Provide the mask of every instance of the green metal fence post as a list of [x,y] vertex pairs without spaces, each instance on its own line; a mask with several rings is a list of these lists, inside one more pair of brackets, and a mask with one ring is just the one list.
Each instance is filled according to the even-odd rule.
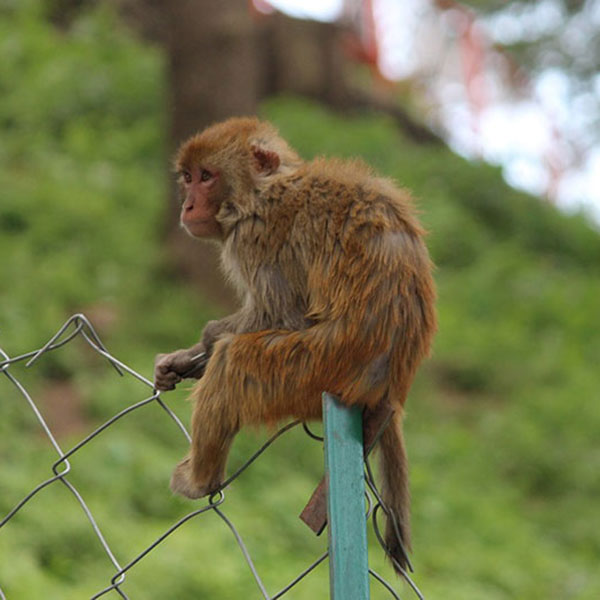
[[330,581],[330,599],[335,600],[369,600],[368,562],[365,505],[365,485],[364,481],[362,415],[359,407],[348,408],[341,405],[335,397],[324,392],[323,399],[324,441],[325,453],[325,469],[328,486],[328,522]]

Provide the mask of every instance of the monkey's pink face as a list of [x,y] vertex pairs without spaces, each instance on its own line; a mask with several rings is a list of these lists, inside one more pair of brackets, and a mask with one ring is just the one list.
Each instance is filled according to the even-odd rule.
[[180,221],[183,227],[193,236],[219,238],[222,234],[221,226],[215,218],[220,206],[220,190],[219,173],[215,170],[196,166],[188,168],[184,167],[179,169],[180,181],[183,191],[184,198],[181,210]]

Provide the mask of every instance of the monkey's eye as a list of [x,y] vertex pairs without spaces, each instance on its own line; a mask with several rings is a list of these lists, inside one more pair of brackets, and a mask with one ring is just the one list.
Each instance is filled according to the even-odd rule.
[[202,169],[201,174],[201,181],[205,182],[211,179],[212,177],[212,173],[209,171],[205,169]]
[[181,174],[181,176],[186,184],[190,184],[192,181],[192,177],[190,172],[186,171],[182,171]]

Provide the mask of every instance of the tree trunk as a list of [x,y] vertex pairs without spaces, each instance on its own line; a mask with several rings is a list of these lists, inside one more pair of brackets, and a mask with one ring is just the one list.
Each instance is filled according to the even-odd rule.
[[[170,95],[168,105],[170,126],[169,143],[171,156],[182,141],[208,124],[235,115],[255,114],[257,106],[262,78],[261,67],[257,51],[257,33],[249,12],[247,0],[178,0],[160,3],[168,57],[168,91]],[[179,204],[176,200],[176,191],[173,185],[166,223],[167,242],[172,252],[174,266],[199,284],[208,297],[228,310],[235,302],[234,292],[225,285],[219,271],[216,246],[190,239],[178,226]]]

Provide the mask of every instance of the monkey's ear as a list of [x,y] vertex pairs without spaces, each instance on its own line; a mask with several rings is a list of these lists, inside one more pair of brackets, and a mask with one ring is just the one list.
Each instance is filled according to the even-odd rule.
[[255,165],[259,173],[263,175],[270,175],[278,170],[280,163],[280,157],[276,152],[254,145],[251,148]]

